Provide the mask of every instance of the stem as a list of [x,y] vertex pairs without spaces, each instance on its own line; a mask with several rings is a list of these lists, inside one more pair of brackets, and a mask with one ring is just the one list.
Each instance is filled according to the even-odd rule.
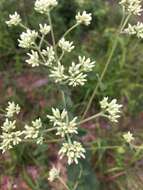
[[74,25],[66,31],[62,37],[63,38],[64,38],[74,29],[80,24],[77,23]]
[[45,58],[42,54],[41,51],[37,45],[38,44],[34,44],[35,46],[35,48],[38,52],[44,62],[46,63],[46,59]]
[[57,130],[56,126],[55,128],[52,128],[44,130],[44,132],[50,132],[56,130]]
[[71,190],[66,184],[64,181],[61,177],[58,177],[58,178],[61,183],[62,185],[63,183],[63,185],[67,190]]
[[45,36],[44,34],[43,34],[40,41],[39,46],[40,51],[41,50],[42,44],[44,40]]
[[[66,109],[67,112],[67,107],[66,103],[65,94],[63,90],[60,92],[62,92],[62,96],[64,108]],[[69,144],[72,144],[71,139],[69,134],[66,134],[67,139]],[[67,114],[66,121],[68,125],[69,119]]]
[[110,53],[104,68],[99,79],[93,92],[90,98],[86,108],[83,114],[82,119],[85,118],[86,115],[89,110],[94,98],[101,83],[105,75],[107,70],[112,58],[117,46],[118,38],[121,31],[123,30],[127,23],[131,15],[129,14],[125,20],[124,19],[124,14],[119,28],[119,30],[117,32],[116,37],[115,39]]
[[57,58],[57,54],[56,45],[54,33],[52,21],[51,16],[49,11],[48,16],[48,18],[49,24],[51,28],[51,34],[53,46],[55,51],[56,59],[57,61],[58,59]]
[[61,61],[63,57],[65,52],[63,50],[62,53],[58,60],[60,62]]
[[83,124],[98,117],[103,115],[103,112],[101,112],[99,113],[94,115],[83,120],[76,124],[79,125]]

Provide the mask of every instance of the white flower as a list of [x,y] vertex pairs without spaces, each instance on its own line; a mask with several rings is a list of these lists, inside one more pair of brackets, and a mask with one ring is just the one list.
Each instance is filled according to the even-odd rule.
[[59,121],[61,121],[65,119],[66,119],[67,115],[68,115],[66,110],[64,109],[61,114],[60,111],[58,108],[53,109],[55,108],[52,108],[52,114],[54,115],[50,116],[52,115],[47,115],[47,116],[50,120],[50,121],[54,123],[54,126],[58,125]]
[[34,128],[38,129],[42,128],[42,122],[40,118],[38,119],[37,119],[34,121],[32,121],[32,124]]
[[17,132],[13,132],[7,133],[9,132],[3,132],[1,136],[0,136],[2,140],[1,144],[0,145],[0,149],[2,150],[2,154],[3,153],[8,150],[12,148],[16,145],[20,143],[22,140],[20,136],[24,133],[20,131],[15,131]]
[[79,64],[80,64],[83,71],[88,72],[92,71],[92,70],[95,65],[95,61],[91,61],[91,59],[89,58],[84,57],[86,56],[83,57],[79,56]]
[[128,24],[128,28],[124,29],[124,31],[123,32],[127,34],[132,35],[136,34],[135,27],[135,26],[130,25],[132,24]]
[[42,142],[42,137],[40,135],[40,130],[42,127],[42,123],[40,118],[38,119],[37,119],[34,121],[32,121],[32,126],[26,125],[25,125],[24,129],[25,127],[24,135],[25,133],[25,137],[23,138],[28,139],[35,139],[38,145],[39,144]]
[[21,36],[20,34],[20,39],[18,40],[19,42],[19,46],[23,48],[29,48],[34,44],[36,39],[38,35],[38,33],[34,30],[27,29],[27,31],[26,32],[22,32]]
[[42,63],[46,66],[52,66],[53,62],[55,59],[55,53],[53,47],[51,46],[52,47],[47,47],[46,50],[42,50],[42,55],[46,57],[47,58],[49,59],[45,62],[47,63]]
[[43,24],[39,24],[40,29],[40,33],[44,35],[46,35],[50,32],[51,28],[51,26],[46,24],[42,25]]
[[35,3],[35,7],[34,7],[36,11],[42,14],[48,14],[48,13],[53,7],[57,6],[58,3],[57,0],[36,0]]
[[128,26],[129,27],[125,29],[124,32],[130,35],[134,35],[134,33],[137,37],[142,39],[143,37],[143,23],[142,22],[138,22],[137,24],[132,26],[130,23]]
[[10,15],[9,16],[10,20],[5,22],[7,23],[6,24],[10,27],[13,26],[11,25],[17,26],[21,21],[20,15],[16,12],[14,14]]
[[2,127],[1,127],[3,131],[8,132],[16,128],[16,120],[12,121],[10,121],[10,120],[6,118],[5,122],[4,122]]
[[73,61],[72,64],[69,68],[69,75],[68,79],[69,83],[68,82],[69,86],[73,86],[73,87],[81,85],[82,86],[84,85],[87,80],[86,77],[87,79],[87,74],[84,74],[81,69],[81,64],[75,64]]
[[59,46],[63,51],[70,52],[74,49],[73,42],[66,41],[63,37],[59,42]]
[[89,25],[90,25],[92,18],[91,13],[87,13],[86,11],[83,11],[82,15],[79,11],[78,14],[76,16],[76,20],[78,24],[83,24],[88,26]]
[[60,173],[60,169],[57,169],[54,165],[50,171],[49,170],[49,175],[48,179],[51,183],[52,182],[59,177]]
[[127,12],[131,14],[140,16],[142,11],[143,11],[141,3],[143,1],[139,0],[121,0],[119,4],[121,4]]
[[81,143],[75,141],[71,144],[67,143],[63,143],[62,147],[59,152],[60,158],[60,159],[64,157],[65,156],[67,156],[68,160],[68,163],[69,165],[73,163],[74,161],[77,165],[78,163],[78,159],[83,158],[85,158],[85,150],[82,146]]
[[102,101],[100,101],[100,105],[102,110],[103,110],[106,117],[108,117],[111,122],[118,122],[118,121],[117,119],[121,116],[119,115],[120,111],[120,107],[121,109],[122,105],[117,104],[117,100],[115,99],[114,99],[110,102],[108,102],[108,97],[104,97]]
[[133,134],[129,131],[130,132],[125,133],[123,136],[124,140],[128,143],[129,143],[134,140]]
[[33,126],[25,125],[24,129],[25,127],[24,135],[25,133],[25,137],[23,138],[28,139],[36,139],[37,138],[39,134],[39,130],[35,129]]
[[31,53],[27,53],[27,54],[30,58],[27,60],[26,61],[27,63],[33,67],[39,66],[40,64],[39,56],[37,52],[32,50],[31,49]]
[[55,108],[57,109],[52,108],[53,115],[51,116],[52,115],[47,115],[47,116],[53,124],[57,129],[57,131],[56,135],[60,135],[61,137],[65,137],[66,134],[75,134],[79,133],[77,131],[77,122],[76,124],[77,117],[74,117],[70,122],[67,111],[65,109],[60,113],[59,109]]
[[50,70],[50,77],[53,78],[56,83],[60,83],[65,81],[68,77],[66,76],[64,72],[65,70],[64,66],[60,64],[62,63],[59,62],[57,66],[55,66],[51,69]]
[[15,102],[8,102],[8,105],[6,109],[7,113],[6,112],[6,117],[10,117],[9,118],[14,116],[14,114],[19,114],[20,110],[20,109],[19,105],[14,103]]

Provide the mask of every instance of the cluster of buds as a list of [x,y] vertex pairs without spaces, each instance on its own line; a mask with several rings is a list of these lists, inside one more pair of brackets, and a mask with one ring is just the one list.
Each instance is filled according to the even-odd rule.
[[100,101],[100,105],[102,110],[104,113],[105,117],[106,117],[112,122],[116,122],[114,123],[118,122],[118,118],[120,117],[120,111],[121,113],[120,108],[123,106],[119,104],[117,104],[117,100],[115,99],[114,99],[110,102],[108,101],[108,97],[104,97],[102,101]]
[[143,11],[142,6],[141,4],[142,0],[121,0],[120,3],[123,7],[127,13],[135,15],[140,16],[142,11]]
[[69,65],[68,72],[69,73],[65,73],[65,69],[63,65],[59,62],[58,65],[50,69],[51,74],[50,76],[54,79],[56,83],[65,83],[69,85],[70,86],[74,86],[72,87],[79,86],[83,86],[87,80],[87,73],[91,71],[95,65],[95,61],[91,61],[91,60],[92,59],[79,56],[79,60],[77,64],[74,62],[73,61],[70,67]]
[[0,137],[1,141],[0,145],[0,149],[1,149],[3,153],[7,150],[11,149],[12,148],[16,145],[20,143],[22,140],[21,135],[22,137],[23,132],[19,130],[16,130],[16,120],[14,120],[11,118],[15,115],[19,114],[20,110],[20,109],[19,105],[14,103],[15,102],[8,102],[8,105],[5,111],[6,111],[5,117],[6,116],[5,120],[1,128],[2,129],[2,133]]
[[135,35],[139,38],[142,39],[143,37],[143,23],[141,22],[139,22],[135,25],[128,24],[128,29],[127,27],[124,31],[124,33],[131,35]]
[[24,129],[25,128],[24,132],[23,130],[24,135],[24,139],[28,139],[32,140],[31,139],[36,141],[37,144],[42,144],[43,142],[43,137],[40,132],[41,129],[43,128],[41,119],[39,119],[41,118],[37,119],[34,121],[32,121],[32,125],[25,125]]

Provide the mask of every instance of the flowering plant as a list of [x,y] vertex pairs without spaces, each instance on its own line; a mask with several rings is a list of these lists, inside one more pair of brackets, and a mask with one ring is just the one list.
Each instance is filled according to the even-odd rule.
[[[10,15],[9,21],[5,21],[9,27],[16,26],[21,26],[24,30],[18,40],[19,47],[27,50],[27,58],[25,61],[30,67],[43,67],[48,70],[50,78],[53,84],[58,85],[60,91],[63,104],[63,109],[59,108],[51,108],[51,114],[46,115],[51,126],[53,127],[49,128],[42,123],[42,119],[40,118],[34,120],[28,124],[24,124],[23,130],[19,130],[17,126],[17,116],[21,110],[20,106],[12,102],[8,102],[8,105],[4,111],[4,122],[2,126],[1,144],[0,148],[4,154],[4,152],[23,142],[25,143],[29,141],[38,144],[43,144],[47,137],[47,133],[54,131],[61,141],[60,149],[58,154],[61,160],[64,156],[65,157],[69,165],[74,163],[78,164],[80,159],[86,159],[86,148],[78,139],[78,128],[83,124],[94,119],[101,117],[107,119],[112,123],[117,123],[121,113],[122,105],[118,104],[116,99],[110,100],[110,97],[105,97],[99,102],[100,106],[100,112],[88,117],[86,117],[100,84],[102,81],[109,65],[117,44],[118,35],[124,33],[135,34],[142,39],[142,23],[137,23],[137,25],[131,26],[130,23],[128,28],[125,28],[131,15],[140,15],[142,10],[140,0],[123,0],[119,2],[123,9],[123,18],[121,22],[121,25],[117,33],[117,37],[114,44],[109,57],[106,62],[105,67],[101,75],[93,93],[82,115],[78,116],[73,116],[67,105],[65,87],[76,88],[85,85],[88,80],[88,75],[98,63],[90,58],[80,56],[80,55],[67,66],[63,62],[64,57],[70,55],[70,53],[76,49],[74,42],[68,40],[68,34],[81,25],[90,26],[92,19],[92,14],[85,11],[79,12],[75,15],[75,24],[64,33],[59,40],[55,41],[53,22],[52,24],[51,14],[58,5],[58,0],[36,0],[35,3],[34,8],[37,13],[46,16],[48,19],[48,23],[40,23],[38,31],[29,28],[23,24],[20,15],[16,12],[12,15]],[[55,179],[59,179],[67,189],[71,189],[60,179],[60,169],[54,166],[49,173],[49,181],[54,181]],[[122,135],[123,141],[133,146],[134,138],[130,131]],[[51,36],[52,43],[46,40],[47,35]]]

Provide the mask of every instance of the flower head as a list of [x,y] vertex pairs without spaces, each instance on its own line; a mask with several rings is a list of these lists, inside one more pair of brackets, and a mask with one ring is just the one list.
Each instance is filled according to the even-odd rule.
[[123,135],[124,140],[128,143],[129,143],[134,140],[133,134],[129,131]]
[[95,61],[91,61],[91,59],[90,58],[86,58],[84,55],[83,57],[79,56],[79,64],[81,65],[81,69],[85,72],[89,72],[93,70],[91,69],[93,69],[95,65]]
[[2,127],[1,127],[4,132],[8,132],[11,131],[16,128],[16,120],[12,121],[10,121],[7,117],[6,120],[4,122]]
[[65,69],[63,65],[59,62],[57,66],[55,66],[51,69],[50,70],[50,77],[53,78],[56,83],[61,83],[65,81],[68,77],[66,76],[64,72],[65,72]]
[[10,20],[8,21],[6,21],[6,23],[9,27],[14,26],[20,25],[19,24],[21,21],[20,15],[16,12],[14,14],[10,15],[9,16]]
[[27,63],[33,67],[39,66],[40,64],[40,62],[38,52],[37,52],[33,50],[31,50],[31,53],[27,53],[27,54],[30,58],[27,60],[26,61]]
[[118,122],[118,121],[117,119],[121,116],[119,115],[120,111],[120,107],[121,109],[122,105],[117,104],[117,100],[115,99],[114,99],[110,102],[108,101],[108,97],[104,97],[102,101],[100,101],[100,105],[102,110],[103,110],[106,117],[108,117],[111,122]]
[[7,133],[9,132],[3,132],[1,136],[0,136],[2,140],[1,144],[0,145],[0,149],[2,150],[2,154],[3,153],[8,150],[12,148],[14,148],[12,147],[18,144],[22,141],[21,136],[23,133],[20,131],[15,131],[17,132],[13,132]]
[[39,24],[40,29],[40,33],[44,35],[46,35],[50,32],[51,28],[52,27],[46,24],[42,25],[43,24]]
[[127,27],[124,31],[124,33],[126,33],[130,35],[136,35],[137,37],[142,39],[143,37],[143,23],[142,22],[138,22],[136,25],[132,25],[130,24],[129,23],[128,28]]
[[86,11],[83,11],[82,15],[79,11],[78,14],[76,16],[76,20],[78,24],[83,24],[87,26],[90,25],[92,18],[91,13],[87,13]]
[[81,65],[79,64],[75,64],[75,62],[72,62],[72,64],[69,68],[69,72],[68,70],[69,74],[68,80],[69,82],[69,86],[71,86],[75,87],[80,85],[83,86],[87,80],[86,77],[87,79],[87,75],[86,73],[85,75],[81,69]]
[[35,10],[40,13],[43,14],[48,14],[48,13],[53,7],[57,6],[58,3],[57,0],[36,0],[35,3]]
[[57,169],[54,165],[50,171],[49,170],[49,175],[48,179],[51,183],[52,182],[59,177],[60,173],[60,169]]
[[20,34],[20,39],[18,40],[19,42],[19,47],[26,48],[30,48],[34,43],[38,35],[38,33],[33,30],[27,29],[27,31],[26,32],[22,32],[21,36]]
[[55,53],[53,47],[51,46],[52,47],[47,47],[45,51],[45,49],[41,51],[43,52],[41,52],[42,54],[47,60],[44,64],[46,66],[52,66],[53,62],[55,59]]
[[19,114],[20,110],[20,109],[19,105],[14,103],[15,102],[8,102],[8,105],[6,109],[7,114],[6,112],[6,117],[8,117],[9,118],[14,116],[14,114]]
[[73,42],[66,41],[63,37],[59,42],[59,47],[64,51],[70,52],[74,49]]
[[142,11],[143,11],[142,6],[141,4],[142,0],[121,0],[119,4],[121,4],[127,12],[131,14],[140,16]]
[[61,137],[65,137],[66,134],[75,134],[79,133],[77,131],[77,122],[76,124],[77,117],[76,117],[71,120],[69,120],[68,114],[66,110],[64,110],[60,113],[59,109],[55,108],[57,109],[52,108],[53,115],[47,115],[47,116],[53,124],[57,129],[57,131],[56,135],[60,135]]
[[59,152],[60,158],[64,158],[62,157],[67,156],[68,160],[68,163],[69,165],[73,163],[74,161],[77,165],[78,163],[78,159],[83,158],[85,158],[85,150],[82,146],[81,143],[75,141],[72,143],[63,143],[62,147]]
[[37,144],[42,144],[43,142],[43,138],[40,133],[40,129],[42,128],[42,122],[40,118],[38,119],[37,119],[34,121],[32,121],[32,125],[25,125],[24,129],[25,128],[24,132],[23,132],[25,136],[23,137],[26,139],[35,139]]

